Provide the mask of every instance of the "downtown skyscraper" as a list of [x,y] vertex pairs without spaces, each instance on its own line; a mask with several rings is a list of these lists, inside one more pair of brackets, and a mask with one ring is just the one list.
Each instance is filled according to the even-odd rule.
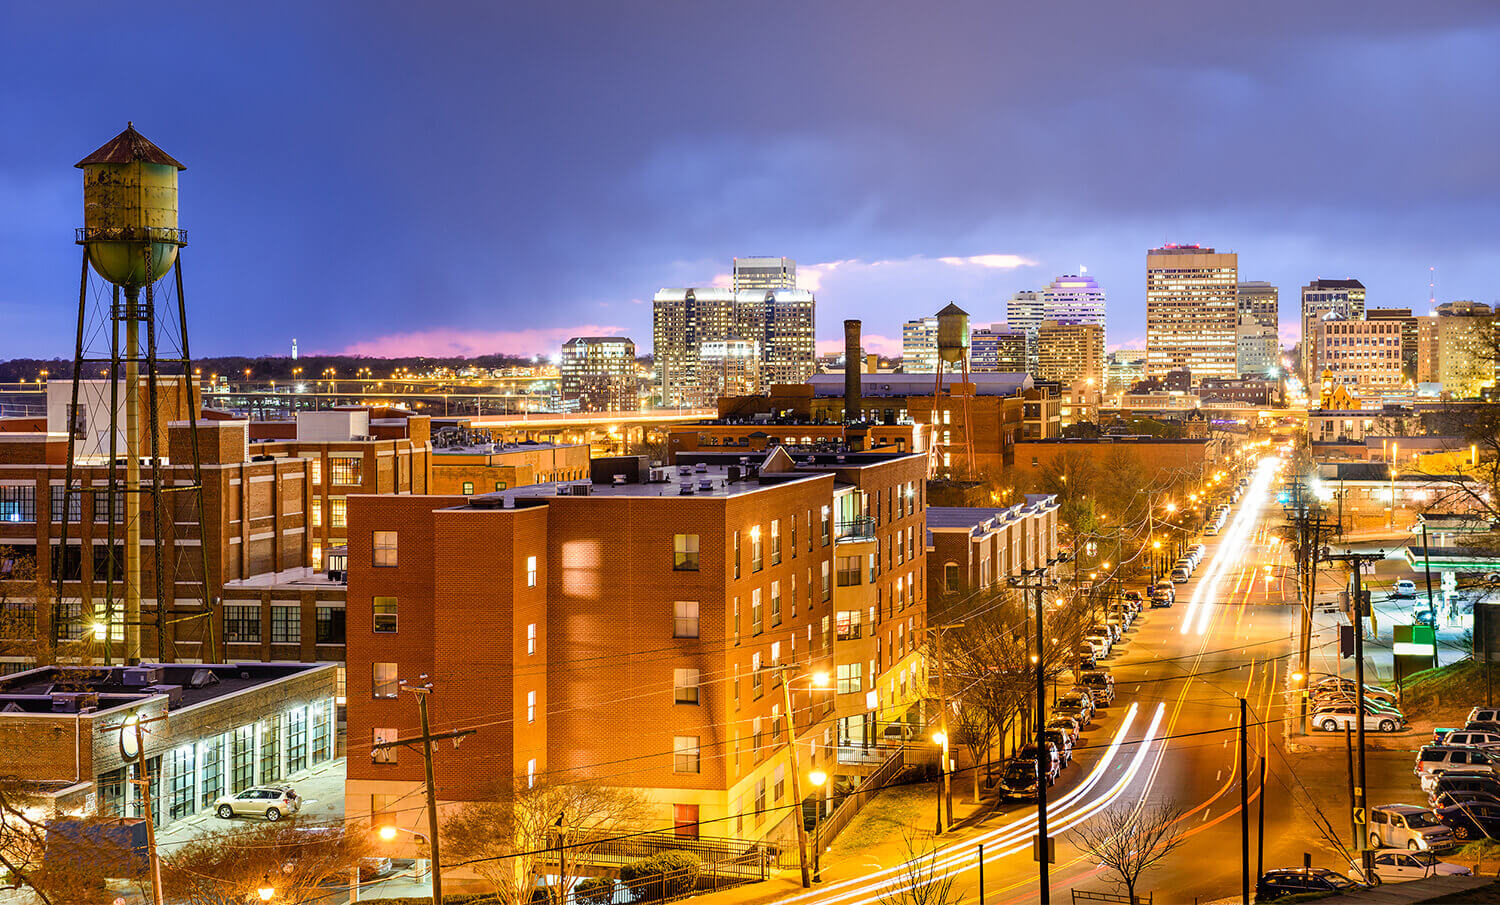
[[1238,309],[1238,262],[1236,253],[1217,253],[1214,249],[1192,245],[1168,245],[1148,251],[1146,264],[1147,351],[1146,376],[1161,379],[1170,371],[1187,368],[1194,384],[1206,377],[1229,378],[1237,377],[1236,352]]

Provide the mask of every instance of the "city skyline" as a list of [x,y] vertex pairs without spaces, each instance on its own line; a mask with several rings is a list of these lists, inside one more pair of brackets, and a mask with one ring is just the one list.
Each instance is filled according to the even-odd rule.
[[[787,255],[821,302],[820,349],[836,349],[841,319],[861,316],[870,348],[894,350],[902,322],[956,300],[979,323],[1001,322],[1005,298],[1084,265],[1110,292],[1111,348],[1144,341],[1143,250],[1166,242],[1203,244],[1240,253],[1247,273],[1289,291],[1316,278],[1361,278],[1374,306],[1426,309],[1428,267],[1437,267],[1437,299],[1493,302],[1497,258],[1482,229],[1496,191],[1480,176],[1489,124],[1471,117],[1500,91],[1489,56],[1500,11],[1470,7],[1405,8],[1390,3],[1246,16],[1229,10],[1162,16],[1148,29],[1123,10],[1039,11],[1000,30],[974,16],[859,20],[834,3],[817,9],[767,8],[791,27],[773,57],[825,61],[806,87],[795,65],[682,80],[655,47],[696,44],[731,27],[723,12],[593,8],[598,28],[579,36],[561,11],[520,10],[385,11],[353,18],[330,6],[286,29],[239,10],[192,11],[159,33],[128,22],[93,32],[77,10],[7,9],[7,66],[16,81],[45,80],[69,104],[21,91],[6,106],[16,139],[0,152],[0,196],[31,215],[3,227],[15,264],[0,310],[13,326],[0,356],[69,353],[67,298],[77,260],[70,233],[81,221],[71,162],[131,120],[182,159],[195,302],[226,317],[203,323],[199,354],[284,354],[296,335],[305,353],[553,353],[572,335],[624,334],[648,342],[651,296],[659,287],[713,284],[735,255]],[[141,111],[89,90],[141,41],[173,44],[179,89]],[[1041,36],[1064,32],[1099,52],[1064,78],[1040,75]],[[1306,149],[1288,137],[1322,128],[1334,108],[1375,125]],[[1082,119],[1103,139],[1084,146],[1011,141],[1017,127],[1044,136]],[[723,96],[796,97],[794,117],[751,118]],[[917,81],[892,83],[879,61],[912,49],[928,62]],[[1172,140],[1146,134],[1140,107],[1148,98],[1173,107]],[[1004,30],[1006,54],[968,52],[967,43]],[[265,65],[224,67],[243,41]],[[1204,27],[1224,35],[1211,54],[1188,39]],[[579,142],[574,122],[618,140]],[[296,138],[283,144],[254,140],[269,127]],[[1346,61],[1338,78],[1325,78],[1330,53]],[[1226,122],[1258,125],[1225,141]],[[539,85],[540,91],[498,92],[507,84]],[[968,141],[915,141],[950,133]]]

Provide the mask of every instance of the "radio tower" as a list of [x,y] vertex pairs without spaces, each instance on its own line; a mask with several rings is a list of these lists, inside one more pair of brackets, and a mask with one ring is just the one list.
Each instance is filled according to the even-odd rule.
[[1435,288],[1435,266],[1429,266],[1429,316],[1436,315]]

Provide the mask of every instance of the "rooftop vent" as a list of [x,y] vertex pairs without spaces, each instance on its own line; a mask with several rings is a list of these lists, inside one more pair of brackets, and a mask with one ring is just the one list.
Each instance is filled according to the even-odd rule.
[[708,470],[708,466],[706,462],[700,462],[695,465],[694,471],[698,473],[706,473]]
[[679,491],[679,495],[692,495],[694,491],[691,481],[685,481],[680,483]]
[[711,491],[714,487],[712,478],[702,478],[699,482],[699,490],[704,491]]
[[51,695],[52,701],[52,711],[58,713],[78,713],[97,708],[98,700],[98,694],[93,692],[55,692]]
[[623,474],[614,474],[612,477],[612,484],[616,486],[625,485],[627,481],[627,476]]
[[197,669],[192,674],[188,683],[188,687],[193,688],[202,688],[218,684],[220,680],[216,674],[211,670],[207,669]]

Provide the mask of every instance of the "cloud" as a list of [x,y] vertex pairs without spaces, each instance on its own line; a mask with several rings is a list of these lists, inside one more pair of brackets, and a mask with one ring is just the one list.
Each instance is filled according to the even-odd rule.
[[1038,262],[1013,254],[982,254],[965,257],[942,257],[937,260],[952,266],[974,266],[997,269],[1012,269],[1029,266],[1036,266]]
[[499,353],[526,356],[555,354],[563,342],[575,336],[614,335],[626,332],[617,326],[581,325],[577,326],[502,331],[464,330],[453,328],[443,328],[394,334],[358,341],[342,349],[342,354],[381,357],[422,356],[438,357],[473,356]]
[[[902,353],[902,343],[900,338],[893,338],[876,334],[863,334],[861,338],[861,344],[866,353],[875,353],[887,357],[899,357]],[[837,339],[821,339],[816,342],[816,350],[818,355],[831,354],[842,354],[844,350],[844,343],[843,338]]]

